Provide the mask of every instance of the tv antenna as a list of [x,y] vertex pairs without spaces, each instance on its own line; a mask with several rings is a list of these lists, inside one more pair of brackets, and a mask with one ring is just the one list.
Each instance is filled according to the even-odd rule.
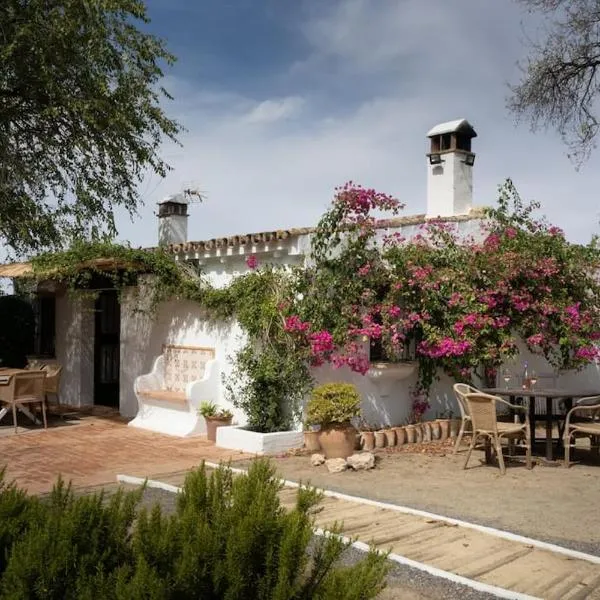
[[176,202],[184,204],[195,204],[202,203],[207,197],[206,193],[201,190],[197,183],[184,183],[181,191],[175,194],[172,194],[163,199],[159,204],[166,202]]

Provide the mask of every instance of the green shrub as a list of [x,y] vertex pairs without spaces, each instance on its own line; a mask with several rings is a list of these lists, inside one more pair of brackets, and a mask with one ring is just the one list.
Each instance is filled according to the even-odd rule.
[[[6,567],[0,578],[0,599],[155,600],[197,599],[208,600],[242,600],[248,598],[263,600],[360,600],[375,597],[382,588],[387,568],[385,556],[372,552],[361,562],[349,568],[336,565],[347,545],[337,536],[319,538],[309,554],[307,550],[313,538],[313,513],[320,497],[314,489],[300,488],[295,510],[285,511],[279,501],[280,482],[268,461],[256,461],[247,474],[234,477],[229,469],[222,467],[208,474],[203,466],[188,475],[173,515],[164,515],[160,507],[137,510],[141,493],[119,493],[110,498],[99,495],[76,498],[70,489],[59,482],[47,502],[31,498],[9,486],[0,488],[0,510],[18,525],[1,531],[10,533],[0,537],[6,559]],[[31,515],[29,522],[22,518],[27,514]]]
[[319,386],[313,390],[312,396],[307,406],[307,421],[312,424],[318,424],[325,426],[332,424],[342,424],[347,423],[353,419],[360,416],[360,396],[355,386],[351,384],[341,383],[329,383]]

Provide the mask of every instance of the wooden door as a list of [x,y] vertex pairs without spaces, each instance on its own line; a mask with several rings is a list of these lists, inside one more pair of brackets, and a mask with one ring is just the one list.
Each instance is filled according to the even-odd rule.
[[119,375],[120,361],[119,357],[120,335],[120,306],[116,290],[100,291],[95,304],[95,340],[94,363],[94,404],[119,407]]

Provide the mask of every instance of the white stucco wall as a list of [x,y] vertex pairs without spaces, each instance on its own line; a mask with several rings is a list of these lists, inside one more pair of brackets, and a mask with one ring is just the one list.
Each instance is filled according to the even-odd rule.
[[56,297],[56,340],[55,345],[57,361],[63,366],[60,388],[60,402],[72,406],[93,405],[94,360],[94,312],[93,300],[89,299],[73,297],[67,294]]
[[[208,321],[198,305],[187,301],[170,301],[159,306],[154,313],[140,312],[140,300],[143,296],[131,291],[123,298],[121,316],[121,358],[120,381],[120,411],[123,416],[134,417],[137,411],[137,403],[133,389],[135,378],[139,375],[150,372],[154,359],[161,354],[163,344],[171,344],[215,348],[215,358],[219,361],[221,375],[230,373],[231,364],[228,359],[244,344],[245,336],[236,322],[215,324]],[[243,414],[225,400],[223,386],[221,386],[218,401],[219,405],[234,411],[234,422],[244,424]]]

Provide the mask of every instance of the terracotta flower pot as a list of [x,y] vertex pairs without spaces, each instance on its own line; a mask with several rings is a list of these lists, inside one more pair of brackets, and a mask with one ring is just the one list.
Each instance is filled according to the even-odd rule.
[[421,424],[421,428],[423,440],[423,442],[431,442],[432,438],[431,427],[429,422],[425,422]]
[[375,432],[375,447],[378,448],[383,448],[385,447],[386,439],[384,431],[379,431]]
[[375,436],[374,432],[370,431],[363,431],[361,434],[361,449],[365,451],[372,451],[375,447]]
[[393,428],[388,429],[384,430],[384,434],[386,439],[386,446],[390,447],[394,447],[396,444],[396,434]]
[[406,442],[409,443],[415,443],[416,437],[415,425],[408,425],[405,427],[406,437]]
[[423,428],[422,430],[421,424],[416,424],[415,427],[415,443],[422,443],[423,441]]
[[327,459],[334,458],[346,458],[354,453],[355,442],[356,438],[356,431],[354,427],[348,423],[342,424],[329,425],[321,429],[319,433],[319,443],[324,454]]
[[321,448],[319,441],[319,431],[304,431],[304,445],[307,451],[309,451],[313,453],[318,452]]
[[226,419],[210,417],[205,417],[206,427],[207,433],[206,433],[208,441],[216,442],[216,431],[218,427],[231,425],[232,417]]
[[441,435],[441,431],[440,424],[439,420],[435,420],[430,423],[432,440],[436,440],[434,441],[440,440]]
[[462,422],[458,419],[451,419],[449,423],[449,433],[451,438],[454,439],[457,437],[459,429],[460,429],[460,422]]
[[399,446],[403,446],[406,441],[406,435],[405,428],[403,427],[395,427],[393,428],[396,434],[396,445]]
[[439,420],[440,430],[440,439],[441,441],[445,441],[449,437],[450,433],[450,421],[447,419],[441,419]]

